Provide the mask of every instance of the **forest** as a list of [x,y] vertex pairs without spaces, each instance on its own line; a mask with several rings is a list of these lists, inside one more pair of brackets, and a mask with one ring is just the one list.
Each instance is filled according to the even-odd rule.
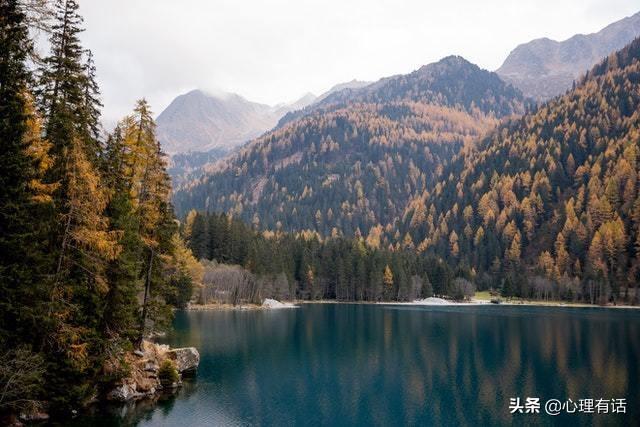
[[508,121],[466,151],[446,169],[437,185],[407,209],[406,220],[401,226],[424,251],[443,257],[450,265],[469,266],[481,281],[502,282],[510,294],[525,297],[537,296],[536,287],[565,299],[597,303],[640,303],[637,287],[640,271],[640,197],[638,185],[640,142],[640,38],[621,50],[612,54],[591,70],[564,95],[552,100],[520,118]]
[[501,118],[524,113],[531,105],[520,93],[500,80],[495,74],[483,70],[459,57],[449,57],[407,75],[384,79],[362,94],[342,91],[328,97],[297,120],[285,124],[249,143],[227,161],[209,168],[203,176],[179,184],[173,199],[179,216],[183,216],[191,209],[226,212],[265,229],[293,231],[314,230],[330,236],[333,230],[352,238],[357,230],[366,234],[373,227],[395,223],[402,220],[405,206],[440,181],[443,170],[465,145],[471,144],[496,126]]
[[[461,60],[443,69],[460,78],[448,80],[428,66],[409,75],[382,80],[366,90],[342,92],[336,104],[323,105],[257,139],[203,177],[181,186],[174,199],[182,215],[190,208],[223,212],[247,222],[255,229],[318,235],[323,242],[331,238],[364,240],[391,252],[414,252],[443,261],[481,289],[493,288],[510,297],[579,301],[595,304],[640,303],[637,285],[640,275],[640,195],[638,188],[640,40],[636,40],[620,51],[612,54],[588,72],[565,94],[536,107],[493,85],[492,104],[467,98],[477,93],[464,86],[464,82],[492,81],[493,76],[474,73],[472,67],[460,76]],[[406,94],[419,101],[397,101]]]
[[205,214],[192,211],[187,217],[183,230],[187,244],[197,258],[214,262],[203,262],[204,272],[198,302],[205,304],[215,301],[234,304],[247,303],[261,303],[266,297],[281,300],[399,301],[411,301],[438,295],[460,300],[473,296],[475,289],[466,272],[452,270],[440,259],[410,250],[398,251],[380,248],[373,233],[366,241],[362,236],[351,239],[336,236],[322,240],[318,233],[306,233],[260,232],[243,223],[224,214]]
[[[364,88],[336,93],[314,106],[291,116],[223,161],[210,165],[222,152],[187,154],[170,159],[163,153],[149,103],[141,98],[109,133],[101,127],[101,96],[93,54],[82,45],[83,20],[76,0],[0,0],[0,385],[0,423],[23,412],[45,409],[53,417],[64,417],[94,401],[129,373],[125,355],[139,348],[144,338],[170,328],[173,312],[194,303],[258,304],[265,300],[409,301],[434,296],[463,301],[482,289],[510,298],[578,301],[593,304],[639,304],[640,295],[640,38],[594,67],[565,94],[538,106],[496,76],[458,57],[449,57],[406,75],[387,78]],[[46,34],[47,54],[41,55],[35,43]],[[173,194],[171,173],[180,187]]]
[[[71,414],[127,373],[124,352],[137,347],[145,336],[170,324],[172,308],[191,296],[193,258],[183,245],[169,197],[171,186],[165,159],[155,135],[154,117],[146,100],[140,100],[109,137],[104,137],[100,125],[101,102],[92,53],[82,46],[79,35],[83,30],[76,0],[58,0],[52,9],[47,2],[0,0],[0,170],[0,385],[0,422],[23,411],[46,410],[53,416]],[[37,56],[32,36],[38,32],[48,34],[50,50],[46,57]]]

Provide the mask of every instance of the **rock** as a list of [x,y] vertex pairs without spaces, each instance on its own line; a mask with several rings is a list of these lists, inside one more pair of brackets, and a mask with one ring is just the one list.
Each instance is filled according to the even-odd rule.
[[137,399],[143,395],[137,391],[134,383],[134,386],[128,384],[124,384],[117,387],[110,391],[107,396],[108,400],[120,402],[128,402],[132,400]]
[[148,336],[149,339],[152,340],[158,338],[162,338],[166,337],[166,332],[161,332],[153,331],[155,332],[151,332]]
[[140,378],[136,383],[135,391],[145,393],[153,389],[157,383],[157,381],[153,379],[149,378]]
[[33,422],[41,422],[49,420],[49,416],[46,412],[37,411],[32,413],[26,414],[21,414],[19,418],[20,418],[21,421],[30,423]]
[[268,299],[268,298],[263,301],[262,308],[273,309],[292,308],[296,308],[295,304],[289,303],[283,303],[279,301],[272,299]]
[[180,373],[187,372],[192,372],[196,370],[199,364],[200,358],[199,353],[197,349],[193,347],[187,347],[183,348],[179,348],[167,351],[167,357],[175,362],[176,368]]
[[132,353],[135,355],[139,357],[144,357],[144,353],[140,350],[136,350]]
[[159,371],[159,367],[156,363],[152,362],[149,362],[145,364],[144,371],[148,372],[152,372],[156,373]]

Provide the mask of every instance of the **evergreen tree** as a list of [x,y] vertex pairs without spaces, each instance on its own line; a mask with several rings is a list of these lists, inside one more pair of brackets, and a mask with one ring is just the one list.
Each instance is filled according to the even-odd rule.
[[41,349],[49,331],[49,321],[46,309],[49,293],[45,283],[51,259],[47,255],[47,226],[51,208],[50,187],[42,182],[43,174],[50,165],[49,146],[41,137],[41,122],[35,110],[29,90],[31,75],[26,66],[27,58],[33,53],[25,13],[20,2],[15,0],[0,0],[0,229],[0,355],[5,363],[28,366],[30,371],[8,367],[13,383],[25,387],[17,390],[5,390],[0,409],[0,420],[4,415],[5,410],[21,411],[29,401],[41,398],[43,371],[42,358],[37,352]]
[[29,207],[31,203],[29,184],[35,171],[33,163],[26,151],[25,140],[27,119],[25,97],[30,76],[26,68],[25,62],[31,50],[26,18],[17,1],[4,0],[0,2],[0,142],[2,146],[0,153],[0,166],[3,172],[0,178],[0,288],[2,294],[0,301],[0,342],[9,344],[11,335],[18,326],[17,309],[20,305],[18,301],[21,283],[29,283],[33,280],[31,266],[24,263],[24,248],[28,247],[30,214]]
[[92,77],[85,69],[83,51],[79,38],[82,20],[77,12],[78,6],[75,0],[57,0],[56,15],[51,35],[51,54],[43,62],[37,95],[45,121],[45,136],[50,143],[54,161],[48,175],[48,182],[57,185],[52,199],[56,210],[52,226],[51,252],[55,257],[48,314],[55,321],[49,343],[50,364],[48,386],[56,398],[52,403],[54,410],[81,401],[89,391],[88,382],[97,372],[101,363],[104,342],[100,333],[101,319],[97,316],[109,291],[106,275],[107,264],[118,256],[120,250],[115,233],[109,230],[109,222],[105,214],[108,203],[108,195],[97,167],[101,152],[100,142],[96,138],[98,102],[96,98],[87,99],[87,94],[96,95],[97,90],[88,90]]
[[126,167],[128,152],[122,133],[122,129],[119,124],[107,141],[104,154],[103,169],[104,183],[110,190],[109,204],[106,211],[110,221],[111,230],[117,233],[119,237],[118,242],[122,249],[118,257],[110,262],[106,271],[109,288],[103,314],[103,331],[107,337],[116,341],[125,341],[136,339],[139,328],[138,306],[137,295],[141,286],[140,260],[143,248],[142,240],[139,235],[140,222],[134,210],[133,200],[129,191],[131,178],[127,173]]

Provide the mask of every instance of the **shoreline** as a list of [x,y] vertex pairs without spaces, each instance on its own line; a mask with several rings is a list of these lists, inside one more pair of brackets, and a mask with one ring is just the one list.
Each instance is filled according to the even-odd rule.
[[268,304],[264,303],[260,305],[256,304],[243,304],[235,305],[223,303],[195,304],[191,304],[184,309],[187,311],[247,311],[276,310],[298,308],[297,304],[302,303],[299,301],[283,301],[283,302],[272,300],[268,300],[272,302]]
[[[297,300],[283,301],[283,303],[298,305],[311,304],[351,304],[374,305],[390,305],[424,307],[471,306],[518,306],[576,308],[630,309],[640,309],[640,306],[626,305],[595,305],[577,302],[548,301],[526,300],[504,300],[497,304],[485,299],[472,299],[469,301],[455,301],[443,299],[444,303],[422,303],[419,301],[409,301],[405,302],[397,301],[350,301],[328,300]],[[251,311],[272,310],[279,309],[256,304],[243,304],[239,305],[211,303],[209,304],[191,304],[183,310],[188,311]]]

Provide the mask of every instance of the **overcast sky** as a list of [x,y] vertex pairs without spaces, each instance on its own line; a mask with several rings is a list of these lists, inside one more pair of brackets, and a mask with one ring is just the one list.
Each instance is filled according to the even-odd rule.
[[639,0],[263,0],[80,0],[81,12],[85,19],[84,44],[94,52],[105,107],[103,115],[106,122],[112,122],[129,112],[136,98],[147,97],[157,114],[161,112],[175,96],[195,88],[236,92],[250,100],[270,104],[291,101],[308,92],[319,94],[335,84],[353,79],[373,80],[390,75],[407,72],[451,54],[458,54],[484,68],[495,70],[517,44],[541,37],[563,40],[577,33],[590,33],[640,10]]

